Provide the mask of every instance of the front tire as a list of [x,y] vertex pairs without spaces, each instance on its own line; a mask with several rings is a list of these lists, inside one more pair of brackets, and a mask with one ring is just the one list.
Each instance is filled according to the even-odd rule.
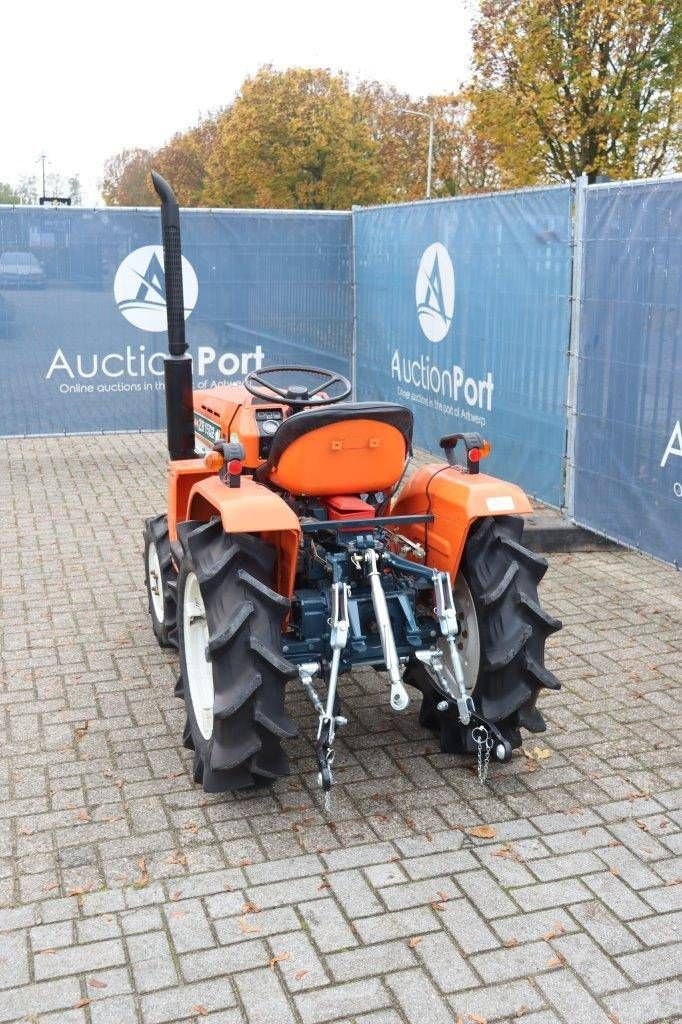
[[[524,521],[518,517],[486,517],[477,523],[467,539],[460,572],[473,601],[479,649],[475,679],[471,694],[477,710],[497,727],[513,748],[521,746],[521,726],[534,734],[546,729],[544,718],[535,705],[541,688],[560,689],[559,680],[544,665],[546,638],[561,628],[561,622],[544,611],[539,604],[537,588],[548,567],[547,560],[520,544]],[[449,753],[473,752],[475,747],[469,730],[461,726],[455,711],[439,712],[436,706],[443,698],[432,677],[419,662],[410,667],[408,679],[422,692],[420,723],[440,733],[441,749]],[[458,586],[454,587],[456,607]]]
[[281,740],[297,735],[297,728],[284,711],[285,681],[295,674],[295,667],[282,656],[281,624],[290,602],[273,588],[275,559],[274,547],[248,534],[226,535],[218,518],[206,523],[187,522],[177,527],[184,554],[178,580],[179,640],[181,673],[178,688],[184,698],[187,714],[183,742],[194,751],[193,775],[206,792],[222,792],[257,785],[268,785],[289,774],[288,760]]
[[177,574],[172,561],[167,516],[162,514],[146,519],[143,534],[145,544],[144,549],[145,578],[148,598],[148,607],[154,631],[160,646],[177,648]]

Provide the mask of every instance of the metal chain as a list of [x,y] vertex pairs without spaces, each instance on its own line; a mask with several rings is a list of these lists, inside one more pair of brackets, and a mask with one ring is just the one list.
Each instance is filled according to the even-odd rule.
[[487,729],[483,726],[478,726],[473,730],[472,735],[477,745],[477,767],[478,779],[483,786],[487,779],[492,746],[493,746],[493,741]]

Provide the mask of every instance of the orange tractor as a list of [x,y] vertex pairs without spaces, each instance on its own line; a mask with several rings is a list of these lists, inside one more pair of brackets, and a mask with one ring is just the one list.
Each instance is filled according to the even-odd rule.
[[548,563],[522,545],[523,515],[533,509],[520,488],[478,471],[490,447],[477,434],[451,434],[439,441],[448,462],[422,466],[400,489],[412,451],[413,413],[397,404],[350,402],[351,384],[342,375],[302,365],[270,367],[249,373],[242,385],[192,392],[192,371],[184,331],[179,212],[170,186],[154,173],[154,185],[161,199],[169,344],[165,365],[168,448],[168,511],[145,522],[145,562],[150,614],[159,643],[179,647],[180,671],[176,692],[186,705],[185,745],[194,751],[194,777],[209,793],[272,783],[289,772],[285,744],[298,730],[285,708],[286,686],[300,686],[319,715],[314,745],[319,784],[326,793],[332,785],[335,735],[346,723],[340,704],[340,679],[357,666],[371,666],[387,674],[387,703],[397,714],[409,708],[409,686],[421,694],[420,723],[438,734],[443,752],[476,754],[482,781],[491,761],[507,762],[521,742],[520,728],[536,733],[546,728],[536,702],[541,688],[558,689],[559,681],[544,665],[545,641],[561,624],[539,606],[537,587]]

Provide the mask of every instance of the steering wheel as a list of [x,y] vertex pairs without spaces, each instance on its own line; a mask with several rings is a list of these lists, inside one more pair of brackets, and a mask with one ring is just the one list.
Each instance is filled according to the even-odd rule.
[[[312,405],[323,406],[337,403],[345,399],[351,394],[352,386],[348,379],[341,375],[321,368],[295,365],[269,367],[248,373],[244,381],[245,388],[256,397],[271,401],[275,398],[296,410]],[[293,374],[298,376],[303,373],[322,378],[320,383],[313,387],[309,387],[294,381],[287,387],[278,386],[264,378],[270,377],[275,374]],[[341,385],[341,393],[332,397],[322,397],[319,393],[335,385]]]

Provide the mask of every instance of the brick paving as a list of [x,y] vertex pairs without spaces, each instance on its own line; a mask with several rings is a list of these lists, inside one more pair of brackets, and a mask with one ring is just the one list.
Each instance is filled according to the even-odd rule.
[[[501,1021],[647,1024],[681,1020],[679,925],[682,911],[678,701],[682,673],[682,577],[670,568],[625,550],[555,556],[542,588],[544,604],[566,624],[550,646],[548,661],[564,682],[563,692],[542,694],[550,732],[525,744],[547,746],[551,756],[535,764],[518,751],[509,766],[495,767],[483,789],[466,760],[442,755],[418,724],[416,700],[402,717],[390,713],[384,679],[373,672],[358,673],[342,687],[350,722],[338,741],[334,820],[325,818],[314,783],[311,710],[292,687],[290,709],[303,729],[290,748],[294,773],[271,792],[207,797],[190,781],[189,756],[180,743],[183,710],[172,694],[177,658],[157,647],[147,618],[141,555],[141,519],[164,508],[165,455],[161,435],[120,436],[0,442],[1,563],[4,612],[0,721],[0,1022],[118,1024],[205,1020],[211,1024],[320,1024],[331,1021],[377,1024]],[[472,838],[466,830],[481,823],[494,827],[493,839]]]

